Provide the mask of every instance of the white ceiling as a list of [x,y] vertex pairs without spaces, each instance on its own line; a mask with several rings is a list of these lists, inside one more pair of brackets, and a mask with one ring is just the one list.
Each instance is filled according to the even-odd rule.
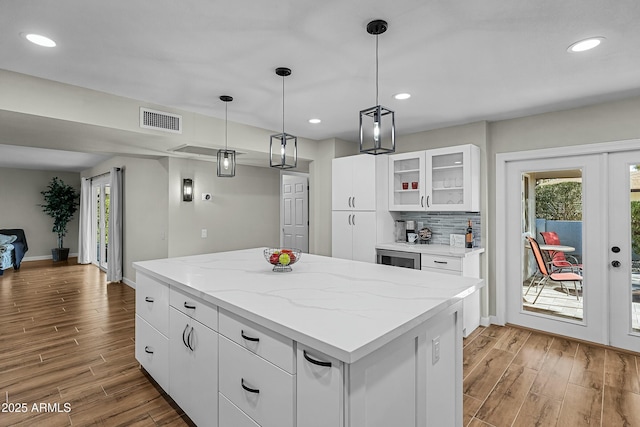
[[[0,68],[224,119],[224,104],[217,98],[225,93],[235,98],[229,106],[229,120],[269,129],[280,129],[282,117],[282,80],[273,71],[278,66],[292,67],[293,74],[285,80],[286,106],[285,131],[312,139],[335,137],[356,142],[359,110],[375,105],[375,37],[365,33],[368,21],[378,18],[387,20],[390,29],[379,37],[380,75],[380,104],[395,111],[398,135],[480,120],[499,120],[640,95],[640,24],[640,2],[636,0],[479,0],[245,0],[241,1],[199,0],[110,1],[60,0],[45,2],[36,0],[4,1],[0,2]],[[605,36],[605,42],[599,48],[578,55],[565,51],[571,43],[590,36]],[[59,45],[52,50],[32,45],[20,35],[29,31],[53,37]],[[397,92],[411,92],[411,99],[399,102],[391,97]],[[312,116],[323,120],[318,126],[307,123]]]

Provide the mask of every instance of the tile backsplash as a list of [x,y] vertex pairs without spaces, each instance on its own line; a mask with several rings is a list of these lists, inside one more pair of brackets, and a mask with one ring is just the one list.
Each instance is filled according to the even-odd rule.
[[450,234],[465,234],[468,220],[472,220],[474,241],[474,246],[482,246],[480,214],[476,212],[431,212],[427,213],[421,212],[401,212],[399,219],[406,220],[415,220],[418,227],[421,222],[423,227],[428,227],[432,232],[431,244],[443,244],[448,245],[450,242]]

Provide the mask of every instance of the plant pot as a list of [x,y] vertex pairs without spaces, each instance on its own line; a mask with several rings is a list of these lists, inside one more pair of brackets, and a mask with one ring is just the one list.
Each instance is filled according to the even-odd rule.
[[69,252],[69,248],[55,248],[53,249],[52,250],[52,258],[54,262],[65,261],[69,260],[68,259]]

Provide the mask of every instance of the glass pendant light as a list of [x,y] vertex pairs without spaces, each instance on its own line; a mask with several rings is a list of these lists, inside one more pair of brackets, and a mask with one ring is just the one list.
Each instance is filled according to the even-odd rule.
[[282,67],[278,67],[275,71],[277,75],[282,77],[282,133],[270,136],[270,166],[275,168],[284,169],[288,169],[297,167],[297,138],[296,136],[285,133],[284,126],[284,104],[285,100],[284,95],[284,77],[291,75],[291,69]]
[[378,36],[386,31],[388,27],[387,21],[379,20],[375,20],[368,23],[367,28],[368,33],[376,36],[376,52],[375,61],[376,83],[376,106],[360,111],[359,133],[360,135],[360,153],[366,153],[375,155],[393,153],[395,152],[395,113],[387,108],[378,104]]
[[229,150],[227,144],[227,107],[229,102],[233,101],[233,97],[224,95],[219,97],[221,101],[225,102],[225,149],[218,150],[217,155],[217,177],[235,177],[236,161],[236,150]]

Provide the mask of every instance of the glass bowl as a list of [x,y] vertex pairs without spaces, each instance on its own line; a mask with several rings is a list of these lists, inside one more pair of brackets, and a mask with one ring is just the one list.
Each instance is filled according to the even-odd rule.
[[272,271],[279,272],[287,272],[292,271],[291,266],[299,260],[301,256],[301,250],[291,248],[268,248],[263,251],[264,257],[266,261],[273,265]]

